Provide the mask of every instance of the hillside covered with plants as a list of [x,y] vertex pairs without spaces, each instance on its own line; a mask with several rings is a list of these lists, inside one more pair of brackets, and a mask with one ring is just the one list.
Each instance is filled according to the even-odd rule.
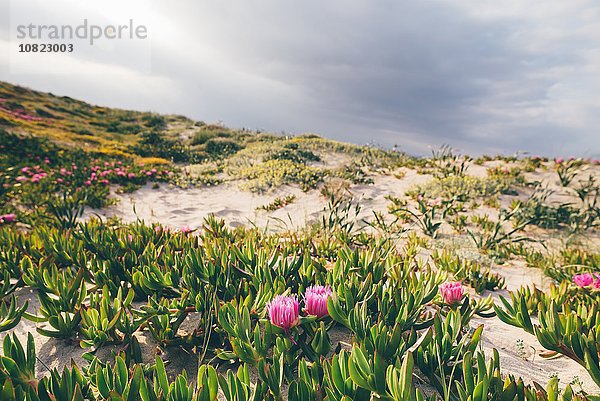
[[[0,331],[4,337],[0,361],[0,400],[248,401],[252,400],[343,401],[353,400],[536,401],[600,400],[600,218],[598,161],[580,158],[552,159],[537,156],[469,158],[445,146],[425,157],[331,141],[314,135],[284,136],[207,124],[182,117],[111,109],[0,82]],[[216,186],[230,188],[230,198],[241,192],[274,197],[259,213],[291,212],[310,196],[323,202],[319,217],[299,226],[270,231],[254,223],[233,227],[215,215],[208,216],[196,227],[174,227],[167,221],[129,221],[84,214],[84,210],[118,208],[121,194],[147,190],[153,204],[152,190],[213,191]],[[494,347],[499,337],[514,342],[512,347]],[[281,188],[295,189],[294,195],[274,196]],[[369,191],[371,198],[358,198],[358,191]],[[554,370],[560,368],[563,375],[539,373]],[[521,283],[513,279],[517,271],[523,274]]]

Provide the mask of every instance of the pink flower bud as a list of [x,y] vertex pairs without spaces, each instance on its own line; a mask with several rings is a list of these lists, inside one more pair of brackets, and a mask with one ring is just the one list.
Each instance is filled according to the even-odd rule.
[[278,295],[266,306],[270,321],[274,325],[287,331],[298,324],[299,320],[299,304],[297,298],[294,296],[288,296]]
[[454,304],[460,302],[464,294],[464,291],[461,282],[448,282],[439,286],[439,291],[445,303],[450,304]]
[[315,315],[320,318],[328,315],[327,304],[327,300],[333,293],[332,289],[328,286],[324,286],[316,285],[307,288],[305,294],[305,300],[304,298],[306,312],[310,315]]

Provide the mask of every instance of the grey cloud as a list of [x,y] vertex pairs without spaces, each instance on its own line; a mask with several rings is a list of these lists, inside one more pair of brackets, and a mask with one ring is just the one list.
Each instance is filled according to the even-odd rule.
[[[333,138],[360,143],[370,141],[386,146],[399,144],[410,152],[425,153],[428,145],[452,144],[471,153],[528,151],[545,154],[570,153],[594,155],[600,151],[600,142],[595,131],[600,122],[597,104],[588,89],[600,88],[600,75],[590,55],[598,51],[599,32],[590,21],[596,13],[591,0],[542,17],[534,12],[507,13],[499,4],[497,10],[462,1],[370,1],[286,2],[273,0],[218,2],[179,1],[153,3],[157,13],[167,24],[150,25],[152,41],[152,75],[170,82],[162,89],[174,92],[170,96],[157,93],[156,99],[143,98],[142,105],[153,110],[186,114],[198,119],[224,121],[227,125],[291,132],[317,132]],[[143,85],[143,76],[139,81],[119,83],[127,95],[102,93],[101,98],[121,107],[136,107],[135,85]],[[50,76],[52,91],[75,86],[62,77]],[[80,89],[77,93],[90,100],[98,99],[93,84],[87,93]],[[2,75],[9,81],[32,82],[32,78]],[[582,86],[574,76],[585,82]]]

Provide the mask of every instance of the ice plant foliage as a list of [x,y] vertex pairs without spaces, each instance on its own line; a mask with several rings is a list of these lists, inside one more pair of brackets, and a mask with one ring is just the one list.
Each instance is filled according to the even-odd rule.
[[459,302],[462,298],[464,294],[463,285],[459,282],[448,282],[439,286],[439,291],[445,303],[450,304],[454,304]]
[[270,322],[274,325],[283,329],[288,330],[298,324],[299,320],[299,302],[295,296],[289,296],[277,295],[267,306]]
[[315,315],[320,318],[328,315],[327,304],[327,300],[333,294],[332,290],[329,286],[325,286],[315,285],[307,288],[305,295],[305,308],[306,312],[310,315]]

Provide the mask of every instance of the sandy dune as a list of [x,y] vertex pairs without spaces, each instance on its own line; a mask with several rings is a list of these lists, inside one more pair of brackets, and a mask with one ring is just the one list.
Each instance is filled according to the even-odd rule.
[[[143,220],[147,223],[156,222],[174,228],[185,226],[200,228],[204,218],[210,214],[223,218],[232,228],[241,224],[252,224],[273,229],[299,228],[320,218],[328,201],[317,189],[305,192],[296,187],[286,186],[266,194],[257,194],[240,190],[237,182],[229,182],[212,187],[181,189],[164,184],[155,189],[148,185],[131,194],[113,194],[118,203],[104,210],[87,210],[86,217],[94,214],[104,217],[118,216],[125,221]],[[493,347],[499,350],[503,371],[523,377],[525,381],[547,382],[551,375],[558,375],[562,387],[574,381],[581,383],[584,390],[594,393],[598,390],[584,368],[563,356],[548,362],[539,355],[543,350],[535,338],[518,328],[507,325],[496,318],[486,319],[478,318],[473,320],[473,325],[485,324],[483,347],[489,353]],[[430,180],[431,176],[418,174],[415,170],[403,169],[405,175],[401,180],[392,175],[375,174],[373,185],[352,185],[348,188],[354,199],[361,203],[362,209],[356,220],[371,217],[374,210],[387,214],[388,201],[385,197],[390,195],[402,198],[407,190]],[[527,267],[523,261],[514,260],[502,265],[492,265],[491,269],[505,277],[507,288],[490,294],[495,298],[526,285],[535,285],[539,288],[547,289],[551,280],[537,269]],[[36,343],[39,348],[41,359],[51,367],[59,365],[75,355],[79,355],[77,345],[59,344],[57,340],[36,335]],[[557,192],[553,200],[560,202],[574,198],[558,185],[554,171],[527,173],[528,181],[539,181]],[[454,243],[456,249],[462,254],[477,254],[477,249],[463,237],[451,233],[442,235],[443,241]],[[291,204],[272,212],[257,210],[260,206],[268,204],[276,198],[292,194],[297,199]],[[175,369],[185,368],[193,373],[195,367],[187,363],[190,359],[169,351]],[[468,174],[485,178],[487,168],[504,163],[495,160],[483,166],[471,165]],[[335,330],[335,341],[350,342],[349,333]],[[154,349],[151,337],[139,338],[151,355]],[[32,328],[32,323],[27,322],[16,330],[20,336]],[[481,207],[476,213],[498,213],[495,209]],[[526,199],[531,191],[527,190],[519,194],[520,199]],[[506,207],[510,202],[510,197],[503,197],[500,202]],[[37,303],[34,298],[32,308]]]

